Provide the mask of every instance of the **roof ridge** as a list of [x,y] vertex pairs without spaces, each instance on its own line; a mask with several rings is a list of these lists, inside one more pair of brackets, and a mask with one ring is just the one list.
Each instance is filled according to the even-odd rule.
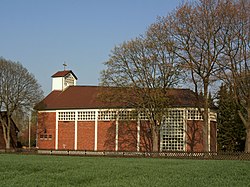
[[[59,109],[80,108],[85,109],[96,108],[100,108],[107,107],[105,108],[119,107],[123,107],[123,103],[104,103],[96,98],[102,89],[100,88],[105,88],[104,86],[94,85],[73,85],[68,87],[62,91],[53,91],[48,95],[37,105],[36,109],[44,110]],[[180,106],[187,107],[191,107],[196,106],[196,98],[194,93],[191,89],[185,88],[169,88],[168,95],[171,100],[171,106],[182,107]],[[110,86],[111,90],[116,88]]]
[[72,70],[65,70],[61,71],[58,71],[51,76],[52,77],[63,77],[70,73],[74,76],[76,80],[78,79],[76,75],[74,74]]
[[71,85],[68,87],[101,87],[103,86],[93,85]]
[[[120,87],[108,86],[94,85],[71,85],[67,87],[98,87],[103,88],[101,87],[108,88],[118,88]],[[189,88],[168,88],[166,89],[175,90],[188,90],[193,91]],[[124,88],[126,88],[125,86]]]

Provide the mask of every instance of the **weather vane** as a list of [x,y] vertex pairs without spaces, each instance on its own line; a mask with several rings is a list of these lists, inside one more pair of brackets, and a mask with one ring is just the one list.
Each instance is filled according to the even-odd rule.
[[64,72],[66,69],[67,63],[66,65],[65,61],[63,64],[64,68]]

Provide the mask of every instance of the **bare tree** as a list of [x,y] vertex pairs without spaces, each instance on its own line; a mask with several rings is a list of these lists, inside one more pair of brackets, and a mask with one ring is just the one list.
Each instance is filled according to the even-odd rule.
[[14,112],[18,110],[31,110],[36,103],[42,98],[42,92],[39,85],[33,75],[25,68],[19,63],[14,62],[10,61],[0,58],[0,111],[6,111],[7,115],[7,121],[3,120],[3,116],[0,114],[0,120],[2,125],[3,131],[4,139],[6,143],[6,148],[9,149],[10,147],[10,140],[11,118]]
[[246,136],[245,151],[248,152],[250,151],[250,1],[240,0],[239,1],[229,2],[227,4],[226,10],[224,18],[224,23],[223,27],[226,32],[225,46],[224,55],[223,61],[220,62],[220,66],[222,71],[221,77],[233,90],[234,94],[234,98],[239,108],[238,113],[246,129]]
[[[215,76],[219,69],[217,63],[222,57],[222,51],[224,48],[224,39],[223,30],[221,26],[221,17],[223,17],[223,7],[221,1],[217,0],[201,0],[194,3],[186,3],[179,7],[175,12],[159,21],[162,25],[170,25],[166,32],[167,35],[171,36],[171,40],[174,45],[173,49],[179,60],[182,64],[184,69],[186,69],[192,83],[193,83],[197,97],[199,101],[198,106],[204,120],[203,131],[203,141],[204,151],[209,151],[208,138],[208,130],[209,120],[208,116],[209,112],[209,89],[214,81],[216,81]],[[203,98],[199,97],[202,92]]]
[[169,51],[167,47],[169,45],[162,45],[161,42],[163,41],[161,37],[165,37],[164,35],[160,35],[156,31],[156,25],[152,25],[148,31],[146,37],[139,37],[133,40],[124,43],[113,50],[109,60],[105,64],[107,69],[102,72],[101,82],[105,86],[117,87],[111,92],[104,94],[105,99],[110,99],[117,102],[122,102],[125,107],[134,108],[137,112],[146,114],[149,121],[150,130],[152,137],[153,151],[159,151],[159,132],[162,124],[163,116],[167,114],[167,109],[169,105],[169,100],[167,97],[167,89],[177,84],[178,83],[179,69],[178,65],[174,62],[174,53]]
[[[244,109],[238,112],[246,128],[247,134],[246,151],[250,151],[250,95],[249,50],[250,30],[249,1],[245,0],[199,0],[197,1],[184,3],[169,15],[159,19],[156,23],[151,25],[145,37],[140,37],[136,39],[125,43],[114,49],[109,61],[105,63],[108,69],[103,72],[102,77],[103,85],[114,86],[123,88],[128,87],[127,92],[123,89],[120,90],[125,96],[126,103],[138,109],[142,108],[149,111],[149,116],[152,131],[154,150],[156,150],[157,140],[161,123],[161,117],[167,112],[163,109],[170,103],[167,99],[163,101],[159,99],[166,95],[166,89],[174,85],[179,75],[179,64],[184,69],[194,86],[197,97],[199,110],[203,117],[203,143],[204,151],[209,151],[208,133],[209,121],[209,94],[211,88],[216,81],[226,80],[234,90],[234,95],[239,107]],[[131,97],[134,98],[133,103],[127,103]],[[116,94],[120,96],[123,94]]]

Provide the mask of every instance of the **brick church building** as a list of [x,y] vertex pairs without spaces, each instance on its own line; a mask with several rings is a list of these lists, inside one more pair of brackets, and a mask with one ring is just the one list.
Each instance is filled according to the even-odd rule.
[[[147,117],[142,113],[135,119],[133,108],[124,108],[116,104],[109,105],[100,101],[97,97],[101,87],[97,86],[80,86],[76,85],[77,77],[72,71],[60,71],[52,75],[52,92],[39,103],[36,107],[38,113],[37,134],[37,149],[64,150],[119,151],[152,151],[152,142]],[[196,98],[194,92],[188,89],[170,89],[168,93],[169,97],[174,101],[163,124],[160,133],[159,151],[203,151],[202,128],[203,120],[195,103]],[[217,148],[216,143],[216,113],[209,109],[208,141],[209,151],[215,152]]]

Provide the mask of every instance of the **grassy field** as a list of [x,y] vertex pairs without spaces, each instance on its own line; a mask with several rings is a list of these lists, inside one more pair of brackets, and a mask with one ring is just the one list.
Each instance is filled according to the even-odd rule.
[[228,161],[224,160],[220,161],[212,160],[194,160],[143,158],[118,158],[96,157],[80,157],[58,156],[26,155],[4,154],[0,154],[0,186],[87,186],[179,186],[237,186],[250,186],[250,161]]

